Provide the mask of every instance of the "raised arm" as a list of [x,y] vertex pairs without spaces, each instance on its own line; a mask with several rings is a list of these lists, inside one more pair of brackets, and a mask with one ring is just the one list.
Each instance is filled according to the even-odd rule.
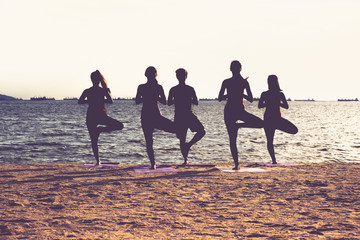
[[158,101],[163,104],[166,105],[166,98],[164,92],[164,91],[161,85],[159,85],[158,91],[159,97]]
[[104,89],[105,95],[105,103],[109,103],[112,104],[113,102],[113,100],[110,94],[110,93],[109,89]]
[[225,93],[226,86],[225,85],[225,80],[222,84],[218,97],[218,101],[221,102],[222,100],[226,100],[227,99],[227,95],[223,94]]
[[248,101],[252,103],[253,101],[253,96],[251,91],[250,86],[247,80],[245,80],[246,82],[245,90],[246,90],[247,95],[245,94],[243,94],[243,97]]
[[141,86],[139,86],[137,90],[136,98],[135,99],[135,103],[138,104],[142,103],[143,102],[143,98],[141,88]]
[[86,104],[89,102],[86,100],[87,96],[87,90],[84,90],[82,94],[78,100],[78,104]]
[[194,89],[192,89],[192,104],[197,105],[198,105],[198,99],[196,95],[196,93]]
[[290,108],[289,107],[286,99],[284,94],[281,92],[280,102],[280,106],[286,109]]
[[167,102],[168,106],[170,106],[174,104],[174,96],[173,91],[174,91],[172,87],[169,92],[168,101]]
[[101,86],[105,89],[110,93],[110,90],[107,84],[107,82],[102,73],[98,70],[96,70],[101,76]]
[[266,107],[265,96],[264,98],[264,93],[262,93],[259,100],[258,104],[258,108],[262,108]]

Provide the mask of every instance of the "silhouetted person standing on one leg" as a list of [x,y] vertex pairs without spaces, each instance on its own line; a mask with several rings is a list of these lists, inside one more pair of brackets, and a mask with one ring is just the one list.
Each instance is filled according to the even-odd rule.
[[147,78],[147,83],[139,85],[137,91],[136,100],[135,98],[136,104],[143,103],[141,114],[141,122],[146,142],[146,147],[148,156],[150,160],[151,165],[151,169],[156,169],[153,146],[153,133],[155,128],[168,132],[175,133],[175,127],[173,122],[166,118],[161,115],[158,103],[166,104],[166,100],[164,92],[162,86],[158,84],[156,77],[158,73],[154,67],[151,66],[146,69],[145,75]]
[[[247,112],[243,103],[244,98],[250,102],[253,102],[253,98],[251,90],[248,81],[241,76],[240,72],[242,67],[239,61],[233,61],[231,64],[230,69],[232,73],[232,77],[223,81],[219,94],[218,99],[220,101],[228,99],[224,111],[224,118],[227,129],[229,136],[231,153],[235,164],[234,170],[237,170],[239,165],[238,158],[238,152],[236,144],[237,134],[239,128],[263,128],[263,121],[259,118]],[[237,123],[237,119],[243,121],[242,123]],[[247,94],[244,94],[245,89]],[[226,89],[227,94],[224,93]]]
[[284,94],[279,86],[278,79],[276,75],[270,75],[268,78],[268,88],[269,90],[262,93],[258,105],[259,108],[266,108],[264,115],[264,128],[267,140],[267,145],[268,151],[271,157],[273,165],[277,163],[276,161],[273,143],[275,131],[277,129],[290,134],[296,134],[298,131],[297,127],[289,121],[281,117],[280,107],[287,109],[289,108],[287,101]]
[[[168,104],[170,106],[175,103],[175,113],[174,122],[176,127],[177,135],[180,141],[180,146],[181,152],[184,158],[184,165],[188,164],[188,159],[187,159],[190,148],[197,142],[205,135],[205,131],[203,126],[196,116],[194,114],[192,108],[192,104],[198,105],[198,100],[194,88],[185,84],[185,81],[187,77],[187,71],[181,68],[176,71],[177,80],[179,80],[179,84],[171,89],[169,93]],[[188,128],[193,132],[197,132],[194,136],[190,141],[191,142],[186,143],[186,136]]]
[[[98,139],[101,132],[108,132],[123,129],[123,124],[120,122],[106,115],[105,103],[113,103],[112,97],[110,95],[110,91],[107,85],[106,81],[101,73],[97,70],[91,74],[91,80],[93,84],[91,88],[84,90],[84,91],[78,101],[79,104],[88,104],[88,108],[87,112],[86,121],[87,127],[90,135],[93,152],[96,159],[96,164],[100,166],[101,162],[99,156],[98,143]],[[98,125],[105,125],[105,127],[98,127]],[[98,86],[101,82],[102,87]]]

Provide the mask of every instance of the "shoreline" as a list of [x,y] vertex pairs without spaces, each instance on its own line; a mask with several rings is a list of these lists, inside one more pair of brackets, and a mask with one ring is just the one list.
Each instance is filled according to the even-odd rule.
[[[289,167],[260,167],[268,171],[259,173],[225,173],[213,167],[195,166],[176,168],[177,172],[151,173],[135,173],[133,167],[138,165],[121,165],[117,168],[81,168],[83,164],[65,163],[41,163],[19,164],[10,163],[1,165],[0,175],[1,207],[0,235],[6,239],[30,238],[51,239],[173,239],[220,239],[229,238],[294,239],[298,238],[313,239],[339,239],[350,238],[355,239],[359,236],[360,214],[360,163],[310,163]],[[232,163],[216,163],[216,166],[232,166]],[[252,163],[240,163],[240,167],[248,166]]]

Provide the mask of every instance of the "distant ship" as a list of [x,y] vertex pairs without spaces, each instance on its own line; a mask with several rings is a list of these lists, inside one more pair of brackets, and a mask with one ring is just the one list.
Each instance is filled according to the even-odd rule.
[[67,97],[69,98],[65,98],[62,100],[77,100],[79,99],[75,97],[71,98]]
[[[259,101],[261,99],[256,97],[255,97],[254,96],[253,101]],[[287,100],[288,101],[292,101],[289,97]],[[301,101],[301,100],[300,99],[300,101]]]
[[354,98],[356,99],[338,99],[338,101],[359,101],[358,98]]
[[55,98],[40,97],[33,97],[29,99],[32,101],[38,101],[51,100],[55,100]]
[[316,101],[313,99],[312,99],[295,99],[295,101],[304,101],[309,102],[307,101],[312,102]]

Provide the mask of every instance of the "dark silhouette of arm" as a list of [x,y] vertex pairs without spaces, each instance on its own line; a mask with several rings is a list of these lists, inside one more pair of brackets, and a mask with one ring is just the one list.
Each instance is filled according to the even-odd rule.
[[192,104],[197,105],[198,105],[198,98],[197,98],[195,90],[192,88]]
[[222,100],[226,100],[227,99],[227,95],[223,94],[225,93],[226,86],[225,85],[225,80],[222,84],[218,97],[218,101],[221,102]]
[[248,101],[252,103],[253,101],[253,97],[250,87],[249,83],[245,80],[246,82],[245,91],[246,89],[247,95],[245,94],[243,94],[243,97]]
[[259,100],[258,104],[258,108],[262,108],[266,107],[266,103],[264,97],[264,93],[262,93]]
[[172,87],[169,92],[168,102],[168,106],[170,106],[174,104],[174,96],[173,91],[174,91]]
[[280,101],[280,106],[286,109],[290,108],[289,107],[286,99],[284,94],[281,92]]
[[166,99],[163,88],[161,88],[163,87],[159,85],[159,97],[158,101],[163,104],[166,105]]
[[87,98],[87,93],[88,95],[87,90],[84,90],[82,94],[78,100],[78,104],[86,104],[89,102],[85,99]]
[[143,101],[143,99],[141,87],[140,85],[137,90],[136,98],[135,99],[135,103],[138,104],[142,103]]
[[112,104],[113,102],[113,100],[110,94],[110,90],[107,88],[108,89],[104,89],[105,95],[105,103],[109,103]]

